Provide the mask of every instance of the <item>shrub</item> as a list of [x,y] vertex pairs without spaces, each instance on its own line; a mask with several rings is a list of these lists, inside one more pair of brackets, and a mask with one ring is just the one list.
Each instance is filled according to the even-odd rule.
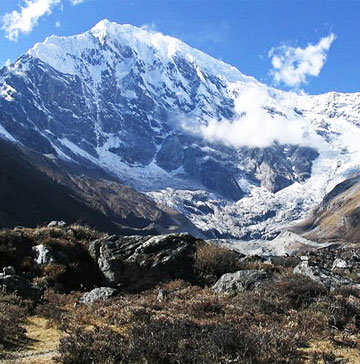
[[25,331],[23,327],[24,322],[27,316],[27,309],[26,302],[23,302],[18,296],[0,293],[0,346],[5,345],[26,339]]
[[97,326],[90,330],[85,330],[79,327],[72,329],[67,336],[60,341],[59,350],[60,355],[57,359],[58,362],[65,364],[102,364],[123,363],[126,358],[127,347],[125,344],[124,337],[108,327],[101,328]]
[[239,254],[232,250],[214,243],[202,243],[197,246],[194,258],[194,263],[195,271],[199,278],[199,283],[211,285],[215,283],[223,274],[234,272],[240,269]]
[[288,308],[297,309],[307,306],[313,302],[319,297],[325,296],[328,294],[328,290],[322,285],[313,281],[309,278],[301,275],[293,274],[282,274],[275,280],[267,284],[264,288],[267,292],[281,298],[282,301],[288,305]]

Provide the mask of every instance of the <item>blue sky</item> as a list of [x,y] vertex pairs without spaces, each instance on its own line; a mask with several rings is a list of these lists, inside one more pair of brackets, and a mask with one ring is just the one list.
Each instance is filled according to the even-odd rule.
[[[36,43],[43,40],[51,34],[70,35],[84,32],[104,18],[121,23],[128,23],[138,26],[146,25],[155,30],[181,39],[190,45],[237,67],[241,72],[255,77],[264,83],[284,89],[303,90],[308,93],[316,94],[329,91],[352,92],[360,91],[360,0],[354,0],[252,0],[248,1],[236,0],[0,0],[0,12],[2,28],[0,32],[0,64],[3,65],[9,59],[13,61]],[[45,14],[33,17],[31,24],[25,24],[29,17],[29,12],[22,18],[10,13],[15,11],[21,15],[21,8],[25,9],[34,4],[32,11],[39,15],[38,7],[45,7]]]

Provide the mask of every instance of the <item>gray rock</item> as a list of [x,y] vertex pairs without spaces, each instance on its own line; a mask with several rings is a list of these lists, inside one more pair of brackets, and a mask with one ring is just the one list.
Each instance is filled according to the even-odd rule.
[[62,221],[52,221],[46,226],[50,228],[52,227],[65,228],[67,226],[66,222]]
[[297,274],[303,275],[308,277],[314,281],[319,283],[331,289],[344,285],[348,286],[352,286],[358,288],[356,284],[351,280],[336,274],[332,273],[331,270],[315,265],[311,265],[308,260],[303,260],[300,264],[295,267],[293,271],[296,275]]
[[344,269],[348,268],[348,264],[345,260],[338,258],[333,262],[332,270],[336,269],[336,268],[340,269]]
[[215,292],[220,293],[234,293],[239,292],[257,287],[267,279],[271,278],[270,274],[264,271],[256,270],[242,270],[234,273],[228,273],[223,275],[215,284],[212,288]]
[[51,252],[46,246],[42,245],[37,245],[32,248],[36,255],[35,262],[38,264],[49,264],[54,262],[54,258],[51,253]]
[[8,267],[4,267],[3,270],[3,275],[5,276],[10,275],[14,275],[15,273],[15,268],[12,266],[6,266]]
[[92,305],[94,302],[99,301],[106,301],[112,298],[117,292],[117,290],[113,288],[107,287],[99,287],[101,288],[96,288],[86,293],[80,298],[80,302],[81,302],[87,305]]
[[22,297],[26,299],[31,299],[35,301],[40,300],[43,292],[41,288],[35,285],[30,284],[27,280],[22,277],[15,275],[7,275],[0,277],[0,287],[2,291],[8,292],[15,293]]
[[57,262],[58,263],[66,263],[70,260],[69,259],[66,254],[60,251],[52,249],[47,246],[41,244],[41,245],[34,246],[32,249],[35,253],[36,255],[35,262],[40,265],[45,264],[49,264]]
[[194,279],[192,259],[197,239],[187,234],[169,234],[171,235],[148,236],[124,236],[126,237],[114,236],[108,237],[91,242],[89,246],[89,252],[97,264],[104,277],[104,285],[115,286],[119,286],[134,291],[152,287],[162,281],[174,279],[182,279],[191,281]]

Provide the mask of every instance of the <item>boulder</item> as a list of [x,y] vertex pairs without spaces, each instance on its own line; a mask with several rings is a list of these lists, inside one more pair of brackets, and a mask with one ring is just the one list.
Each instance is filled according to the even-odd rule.
[[132,291],[136,291],[152,287],[163,281],[175,279],[183,279],[189,281],[194,281],[193,264],[193,255],[195,251],[196,244],[199,240],[187,234],[168,234],[170,235],[148,236],[111,236],[94,241],[89,244],[89,251],[103,275],[103,281],[104,285],[125,288]]
[[259,270],[241,270],[234,273],[228,273],[223,275],[215,284],[212,288],[215,292],[220,293],[231,293],[231,294],[254,288],[258,286],[266,280],[271,278],[271,274],[267,272]]
[[12,266],[6,266],[8,267],[4,267],[3,270],[3,275],[5,276],[10,275],[14,275],[15,273],[15,268]]
[[52,221],[46,226],[49,228],[55,227],[60,228],[65,228],[67,225],[67,223],[63,221]]
[[54,262],[54,258],[51,253],[51,252],[46,246],[42,245],[37,245],[32,248],[36,255],[35,262],[38,264],[49,264]]
[[338,258],[336,259],[335,259],[332,266],[332,270],[337,269],[344,269],[348,268],[348,264],[345,260]]
[[100,287],[94,289],[89,292],[85,293],[80,299],[80,302],[90,306],[91,305],[95,302],[98,301],[106,301],[112,298],[117,292],[117,290],[113,288],[109,287]]
[[41,265],[42,264],[61,263],[65,264],[69,262],[69,257],[64,253],[58,250],[56,250],[45,245],[44,246],[43,244],[32,247],[32,249],[35,253],[35,261],[36,263]]
[[26,299],[31,299],[35,301],[39,301],[41,297],[43,292],[41,288],[35,285],[30,284],[25,278],[15,275],[2,275],[0,278],[0,289],[6,292],[14,293]]
[[320,266],[309,263],[309,260],[302,260],[302,262],[294,268],[293,272],[296,274],[300,274],[308,277],[314,281],[324,285],[326,287],[332,289],[343,285],[350,286],[357,288],[360,288],[356,283],[349,279],[333,273],[331,270]]

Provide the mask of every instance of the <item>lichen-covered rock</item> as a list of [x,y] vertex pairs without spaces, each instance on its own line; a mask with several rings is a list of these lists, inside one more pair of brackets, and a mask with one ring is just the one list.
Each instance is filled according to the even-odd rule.
[[259,270],[241,270],[234,273],[229,273],[225,274],[217,281],[213,287],[213,290],[218,293],[234,293],[239,292],[257,287],[260,284],[265,280],[271,278],[271,275],[267,272]]
[[88,305],[92,305],[94,302],[99,301],[106,301],[112,298],[117,292],[117,290],[113,288],[109,287],[101,287],[93,289],[89,292],[86,293],[80,298],[80,302],[85,304]]
[[151,287],[162,281],[177,279],[182,279],[190,281],[194,281],[193,264],[193,256],[195,249],[197,239],[187,234],[168,234],[170,235],[148,236],[111,236],[91,242],[89,246],[89,252],[97,264],[104,277],[104,285],[116,286],[130,290],[135,291]]

